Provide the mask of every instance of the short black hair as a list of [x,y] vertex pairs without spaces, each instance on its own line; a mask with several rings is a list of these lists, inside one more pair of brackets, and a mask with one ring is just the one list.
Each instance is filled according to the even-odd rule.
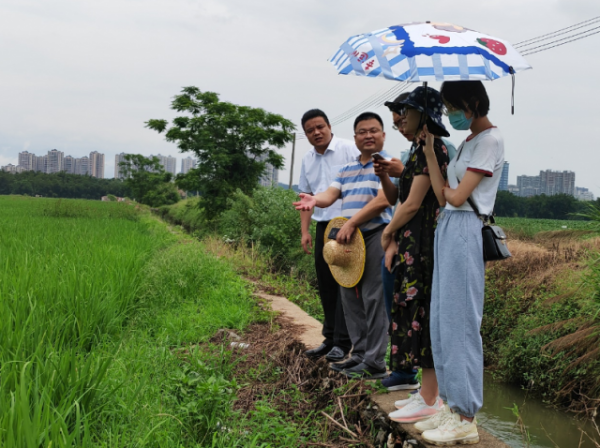
[[355,130],[359,122],[366,121],[366,120],[375,119],[381,124],[382,128],[382,130],[384,129],[384,125],[382,120],[380,116],[377,114],[373,112],[364,112],[357,116],[357,117],[354,122],[354,130]]
[[482,81],[448,81],[443,83],[440,90],[443,100],[450,104],[453,108],[466,111],[467,107],[474,114],[475,118],[486,116],[489,112],[490,104],[489,98]]
[[321,117],[322,117],[327,124],[327,125],[331,125],[327,116],[322,110],[318,109],[312,109],[308,111],[302,116],[301,123],[303,130],[306,122],[314,118]]

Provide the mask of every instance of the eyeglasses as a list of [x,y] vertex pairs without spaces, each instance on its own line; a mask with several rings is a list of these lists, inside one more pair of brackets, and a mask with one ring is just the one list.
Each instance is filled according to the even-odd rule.
[[314,134],[316,130],[322,131],[326,126],[325,124],[320,124],[315,127],[310,128],[304,131],[306,135],[310,135]]
[[377,128],[373,128],[369,129],[361,129],[357,131],[357,135],[361,137],[365,137],[369,134],[374,135],[376,135],[382,132],[382,130]]

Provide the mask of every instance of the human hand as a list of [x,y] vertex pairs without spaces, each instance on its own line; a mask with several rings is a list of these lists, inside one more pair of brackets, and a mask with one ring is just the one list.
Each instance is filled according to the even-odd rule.
[[385,266],[387,270],[388,268],[388,272],[391,272],[393,267],[392,264],[393,259],[395,255],[397,255],[398,250],[398,246],[396,242],[392,240],[389,245],[385,252]]
[[293,204],[297,210],[302,211],[311,211],[316,205],[316,199],[311,195],[303,193],[299,193],[300,201],[294,202]]
[[312,237],[310,233],[307,232],[302,234],[301,242],[303,249],[306,254],[311,254],[309,248],[311,249],[313,248],[312,241]]
[[385,173],[392,177],[400,177],[404,169],[404,165],[400,159],[393,158],[390,160],[380,160],[375,162],[374,165],[375,174],[379,176],[383,173]]
[[429,132],[428,129],[427,125],[424,125],[420,137],[421,141],[425,141],[424,149],[424,153],[427,155],[434,155],[434,139],[435,139],[434,135]]
[[344,224],[340,229],[337,234],[336,241],[340,244],[345,244],[349,243],[355,230],[356,230],[356,226],[351,222],[353,221],[348,220]]
[[383,231],[381,237],[381,244],[384,251],[387,251],[388,248],[393,241],[392,235],[393,237],[393,235],[389,228],[389,224]]

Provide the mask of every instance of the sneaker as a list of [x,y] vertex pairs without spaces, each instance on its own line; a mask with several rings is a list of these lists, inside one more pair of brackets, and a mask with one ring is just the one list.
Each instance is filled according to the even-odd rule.
[[[407,399],[399,400],[395,401],[394,405],[397,409],[401,409],[408,404],[417,397],[415,396],[420,394],[420,390],[416,390],[418,391],[411,392],[408,397]],[[437,398],[440,410],[442,408],[444,404],[441,398],[439,397]]]
[[348,368],[343,370],[342,373],[346,375],[348,378],[355,379],[380,379],[384,378],[388,375],[385,368],[381,369],[377,369],[368,365],[364,363],[360,363],[354,367]]
[[382,386],[387,387],[388,391],[409,390],[414,390],[420,388],[420,384],[417,380],[413,383],[407,382],[405,380],[396,378],[391,375],[389,377],[382,380],[381,382]]
[[406,406],[389,414],[389,418],[394,421],[401,423],[413,423],[428,419],[438,413],[442,408],[438,399],[435,402],[432,406],[428,406],[420,394],[415,394],[415,397]]
[[395,401],[394,405],[396,409],[400,409],[407,405],[416,398],[417,394],[418,396],[419,394],[418,390],[417,392],[409,395],[407,399],[399,400]]
[[452,414],[448,406],[444,404],[440,399],[442,405],[441,410],[432,417],[430,419],[419,422],[417,422],[414,426],[418,433],[423,433],[424,431],[436,429],[446,421],[446,419],[451,418]]
[[445,420],[443,424],[436,429],[428,430],[423,432],[422,436],[425,441],[440,446],[463,444],[475,444],[479,442],[479,438],[477,428],[477,423],[475,417],[472,422],[461,420],[460,415],[456,413],[451,413],[451,416]]

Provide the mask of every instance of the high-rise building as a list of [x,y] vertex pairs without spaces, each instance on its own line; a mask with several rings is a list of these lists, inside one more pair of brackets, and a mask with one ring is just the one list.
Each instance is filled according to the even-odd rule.
[[190,170],[196,167],[196,160],[191,157],[185,157],[187,158],[182,158],[181,165],[181,173],[184,174],[188,173]]
[[84,175],[91,175],[90,159],[86,156],[85,156],[81,158],[77,158],[75,161],[75,174]]
[[90,173],[92,177],[100,178],[104,178],[104,154],[99,153],[96,151],[91,152],[89,157]]
[[591,192],[586,188],[579,187],[575,187],[575,198],[582,201],[594,201],[594,196],[592,192]]
[[[278,178],[278,169],[274,168],[274,166],[269,163],[265,163],[265,169],[259,181],[260,186],[269,187],[277,186],[279,181]],[[259,157],[255,160],[263,162],[268,158],[266,154]]]
[[47,159],[48,159],[47,155],[41,156],[35,156],[35,154],[32,158],[32,162],[33,170],[36,171],[46,173],[47,171]]
[[501,191],[508,191],[509,168],[509,162],[505,161],[503,167],[499,184],[498,190]]
[[125,175],[123,170],[124,169],[120,167],[120,162],[125,162],[125,156],[128,154],[122,153],[115,155],[114,177],[120,179],[124,179]]
[[76,160],[77,159],[73,157],[69,155],[70,156],[65,156],[63,160],[63,171],[70,174],[75,174]]
[[50,174],[53,173],[57,173],[63,170],[63,165],[64,153],[55,149],[48,151],[46,172]]
[[507,187],[507,191],[517,196],[519,196],[519,188],[515,185],[509,184]]
[[541,194],[540,193],[540,176],[530,176],[522,175],[517,177],[517,187],[519,192],[519,196],[524,197],[529,197]]
[[34,170],[33,163],[33,159],[35,155],[26,151],[24,151],[19,153],[18,158],[18,165],[22,167],[26,171]]
[[575,173],[571,171],[558,171],[547,170],[543,171],[540,171],[540,193],[548,195],[565,194],[573,196],[575,195]]
[[164,156],[160,154],[159,154],[155,156],[151,155],[150,157],[156,157],[158,158],[161,165],[165,171],[170,173],[174,175],[176,175],[176,166],[177,160],[175,157],[171,156]]

